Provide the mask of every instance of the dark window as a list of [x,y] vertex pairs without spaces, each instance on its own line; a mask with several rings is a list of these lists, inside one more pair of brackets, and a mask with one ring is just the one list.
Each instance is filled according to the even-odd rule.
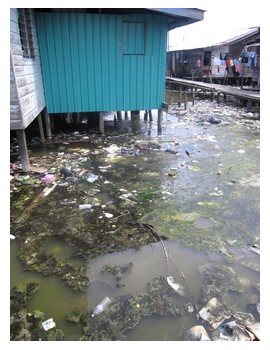
[[211,51],[206,51],[204,52],[204,56],[203,65],[206,66],[210,66],[211,64]]
[[125,55],[145,55],[145,51],[146,31],[146,23],[142,22],[123,22],[122,25],[122,53]]
[[18,9],[19,15],[18,20],[20,35],[23,57],[30,58],[35,58],[32,34],[31,25],[30,13],[29,9]]
[[220,52],[220,60],[227,60],[227,57],[228,53],[226,52]]

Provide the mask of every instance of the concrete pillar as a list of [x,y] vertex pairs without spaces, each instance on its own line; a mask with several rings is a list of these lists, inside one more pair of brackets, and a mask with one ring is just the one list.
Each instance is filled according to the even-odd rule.
[[99,114],[99,130],[101,134],[104,134],[105,130],[104,125],[104,114],[105,113],[101,112]]
[[23,172],[30,172],[30,166],[28,154],[26,141],[25,130],[23,129],[19,129],[21,130],[16,130],[17,138],[18,143],[19,147],[20,161],[21,159],[22,168]]
[[43,127],[41,115],[40,113],[37,117],[38,119],[39,128],[41,139],[42,144],[46,143],[45,142],[44,132]]

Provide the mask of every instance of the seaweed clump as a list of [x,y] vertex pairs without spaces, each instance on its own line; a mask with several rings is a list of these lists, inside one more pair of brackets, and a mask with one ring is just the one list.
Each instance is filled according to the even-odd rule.
[[186,312],[184,307],[175,306],[171,297],[176,293],[168,286],[165,277],[161,276],[155,278],[152,283],[149,284],[149,293],[140,293],[137,297],[128,295],[116,298],[106,309],[101,315],[93,319],[89,314],[85,316],[84,323],[85,321],[84,334],[78,339],[82,341],[119,341],[126,340],[126,332],[133,329],[139,322],[142,317],[146,317],[154,315],[163,316],[169,314],[176,317],[182,315]]
[[133,268],[133,263],[131,262],[123,266],[116,265],[112,267],[108,265],[104,265],[101,270],[101,274],[111,274],[113,275],[115,280],[116,280],[116,287],[120,287],[124,286],[124,283],[122,281],[125,273],[130,273],[132,266]]
[[39,284],[32,282],[21,284],[15,287],[11,290],[10,303],[10,341],[39,341],[43,340],[60,341],[64,339],[64,334],[62,330],[57,328],[52,329],[47,332],[43,329],[42,324],[45,320],[45,316],[44,313],[38,310],[31,312],[28,310],[27,305],[32,297],[39,289]]

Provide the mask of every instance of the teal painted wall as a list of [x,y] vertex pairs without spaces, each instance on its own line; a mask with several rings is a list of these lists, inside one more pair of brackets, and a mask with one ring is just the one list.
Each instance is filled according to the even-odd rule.
[[166,61],[167,17],[151,15],[112,15],[72,13],[36,13],[36,22],[39,41],[47,109],[48,113],[129,110],[159,109],[164,101],[165,85]]

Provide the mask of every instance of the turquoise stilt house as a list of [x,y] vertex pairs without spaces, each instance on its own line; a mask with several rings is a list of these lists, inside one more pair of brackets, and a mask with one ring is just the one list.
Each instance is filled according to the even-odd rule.
[[173,28],[203,19],[203,11],[196,9],[86,9],[82,14],[68,8],[66,11],[56,12],[52,10],[36,13],[37,32],[39,40],[47,113],[78,112],[125,111],[160,109],[164,100],[165,84],[167,31]]
[[167,35],[169,30],[202,20],[205,12],[199,9],[179,8],[174,9],[158,8],[131,9],[111,8],[102,9],[94,8],[61,9],[53,8],[34,8],[30,9],[10,8],[10,130],[16,130],[22,167],[25,172],[30,170],[26,143],[25,130],[37,117],[42,141],[44,143],[42,116],[45,120],[47,138],[51,135],[50,121],[60,113],[70,113],[95,112],[99,113],[100,131],[104,133],[103,112],[120,111],[130,111],[136,113],[141,110],[161,109],[165,94],[166,54]]

